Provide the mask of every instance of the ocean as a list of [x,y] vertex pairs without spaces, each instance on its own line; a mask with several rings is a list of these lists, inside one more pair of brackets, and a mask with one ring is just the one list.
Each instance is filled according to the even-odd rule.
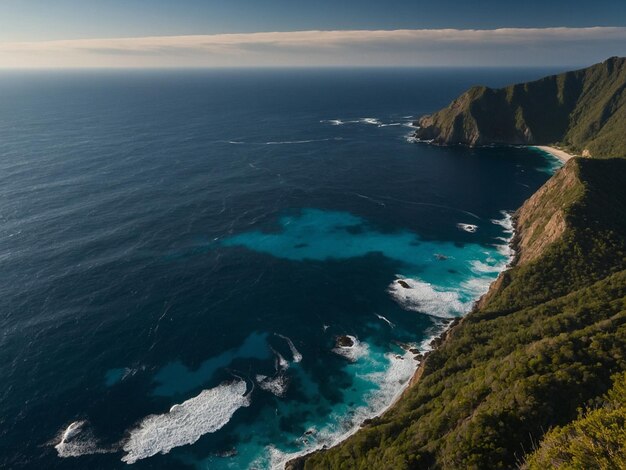
[[2,468],[205,468],[210,469],[273,468],[295,455],[335,443],[390,405],[404,388],[418,364],[409,348],[428,351],[431,341],[454,318],[464,315],[510,260],[511,215],[560,165],[553,158],[530,148],[444,148],[411,141],[411,120],[446,105],[465,88],[478,83],[497,86],[544,76],[550,69],[401,69],[241,70],[3,72],[0,76],[0,462]]

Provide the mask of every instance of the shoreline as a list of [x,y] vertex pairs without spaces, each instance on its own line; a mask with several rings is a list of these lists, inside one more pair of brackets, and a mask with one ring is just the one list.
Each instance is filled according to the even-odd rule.
[[352,427],[341,434],[334,437],[331,442],[327,442],[310,449],[284,455],[286,459],[277,461],[271,468],[274,470],[300,470],[305,458],[311,455],[337,446],[351,437],[365,427],[368,423],[384,414],[398,402],[413,384],[416,376],[422,375],[420,371],[422,369],[428,355],[443,343],[443,341],[450,328],[456,325],[462,317],[458,317],[442,325],[442,328],[425,338],[419,345],[420,355],[423,357],[418,361],[416,360],[414,354],[405,348],[404,360],[417,362],[416,366],[405,384],[393,394],[389,403],[379,410],[370,414],[359,421],[355,422]]
[[535,148],[540,150],[551,155],[559,160],[563,163],[565,163],[572,158],[576,158],[576,155],[571,154],[566,151],[556,147],[551,146],[539,145],[535,145],[530,148]]
[[463,315],[452,319],[448,322],[437,332],[420,343],[420,352],[421,357],[410,378],[395,395],[387,406],[371,417],[364,420],[342,435],[331,445],[325,445],[312,450],[292,454],[288,460],[279,462],[276,469],[293,470],[304,470],[304,463],[307,457],[339,445],[364,428],[368,426],[371,420],[378,418],[391,410],[406,394],[409,390],[418,384],[426,368],[428,357],[435,351],[444,345],[454,333],[454,331],[465,319],[479,308],[482,300],[490,293],[493,287],[500,279],[502,274],[516,265],[517,260],[515,247],[517,230],[514,217],[512,223],[513,230],[507,244],[510,249],[509,260],[505,267],[489,285],[489,289],[474,301],[472,308]]

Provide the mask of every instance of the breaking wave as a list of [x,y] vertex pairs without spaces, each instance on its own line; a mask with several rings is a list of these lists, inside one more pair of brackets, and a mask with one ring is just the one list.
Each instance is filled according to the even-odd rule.
[[385,322],[392,328],[396,327],[395,326],[395,324],[393,323],[385,317],[379,314],[375,313],[376,317],[377,317],[381,320]]
[[301,353],[297,350],[290,338],[280,334],[275,334],[279,337],[285,340],[287,343],[289,347],[292,354],[294,364],[295,363],[300,363],[303,357]]
[[472,302],[462,302],[459,291],[447,290],[449,291],[440,290],[429,283],[414,279],[406,278],[401,279],[397,279],[389,285],[388,290],[390,294],[401,306],[407,310],[417,311],[438,317],[446,318],[458,316],[467,311],[471,306]]
[[118,450],[114,448],[104,448],[100,447],[92,432],[88,428],[88,422],[85,420],[71,422],[65,429],[60,431],[54,442],[58,442],[54,445],[59,457],[63,458],[74,457],[78,457],[84,455],[109,453]]
[[122,457],[122,461],[131,464],[159,453],[166,454],[173,448],[194,443],[203,435],[217,431],[229,422],[233,415],[239,408],[249,406],[250,398],[246,393],[247,387],[245,381],[237,380],[231,383],[222,384],[214,388],[203,391],[198,395],[180,404],[172,406],[167,413],[149,416],[143,419],[136,428],[132,429],[123,449],[126,454]]
[[332,349],[333,352],[347,359],[351,362],[355,362],[368,354],[369,347],[366,343],[360,342],[356,337],[349,335],[345,335],[352,341],[352,345],[348,346],[337,345],[336,347]]

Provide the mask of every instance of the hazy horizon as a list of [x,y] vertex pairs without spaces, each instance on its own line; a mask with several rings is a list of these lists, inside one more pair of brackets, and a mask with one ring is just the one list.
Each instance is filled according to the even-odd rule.
[[420,1],[392,0],[383,3],[365,0],[358,3],[321,0],[313,4],[281,0],[268,0],[262,3],[249,0],[233,0],[227,3],[213,1],[183,0],[174,4],[160,0],[146,4],[138,0],[105,2],[62,0],[55,2],[6,0],[0,4],[0,69],[63,68],[200,68],[249,67],[348,67],[539,66],[582,66],[601,61],[609,57],[626,55],[626,3],[616,0],[600,0],[591,5],[556,0],[548,4],[535,0],[524,2],[486,0],[478,6],[457,0],[444,0],[435,4]]

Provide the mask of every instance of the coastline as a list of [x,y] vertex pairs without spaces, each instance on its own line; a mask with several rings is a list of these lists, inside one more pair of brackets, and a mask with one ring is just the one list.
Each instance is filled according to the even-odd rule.
[[437,332],[423,341],[420,345],[420,359],[410,378],[385,407],[376,414],[364,420],[342,435],[329,446],[325,445],[316,449],[300,453],[292,454],[288,460],[279,462],[277,467],[286,470],[304,470],[304,463],[309,456],[337,446],[362,429],[368,426],[372,420],[378,418],[386,413],[405,397],[409,390],[418,384],[424,373],[429,355],[444,345],[453,335],[456,328],[470,315],[480,308],[481,303],[498,283],[501,279],[502,274],[516,265],[518,260],[516,247],[517,233],[515,216],[511,219],[512,227],[512,232],[507,244],[510,250],[508,262],[505,267],[489,285],[488,290],[475,300],[471,309],[464,315],[453,319],[447,323]]
[[558,159],[562,162],[565,163],[572,158],[576,157],[576,155],[571,154],[564,150],[551,146],[539,145],[534,146],[530,147],[535,148],[547,153],[548,153]]
[[358,432],[370,422],[384,414],[402,399],[407,390],[411,388],[416,381],[416,377],[420,377],[423,372],[423,366],[429,354],[440,346],[444,341],[451,328],[457,325],[463,317],[458,317],[449,322],[445,323],[441,328],[423,340],[419,345],[421,359],[417,363],[414,355],[408,348],[403,356],[403,360],[416,362],[415,368],[406,382],[400,389],[396,391],[389,402],[381,409],[365,417],[360,422],[355,422],[353,426],[342,434],[335,436],[333,440],[320,445],[315,448],[283,455],[287,458],[282,458],[274,462],[271,468],[274,470],[299,470],[303,469],[304,460],[309,456],[337,446]]

